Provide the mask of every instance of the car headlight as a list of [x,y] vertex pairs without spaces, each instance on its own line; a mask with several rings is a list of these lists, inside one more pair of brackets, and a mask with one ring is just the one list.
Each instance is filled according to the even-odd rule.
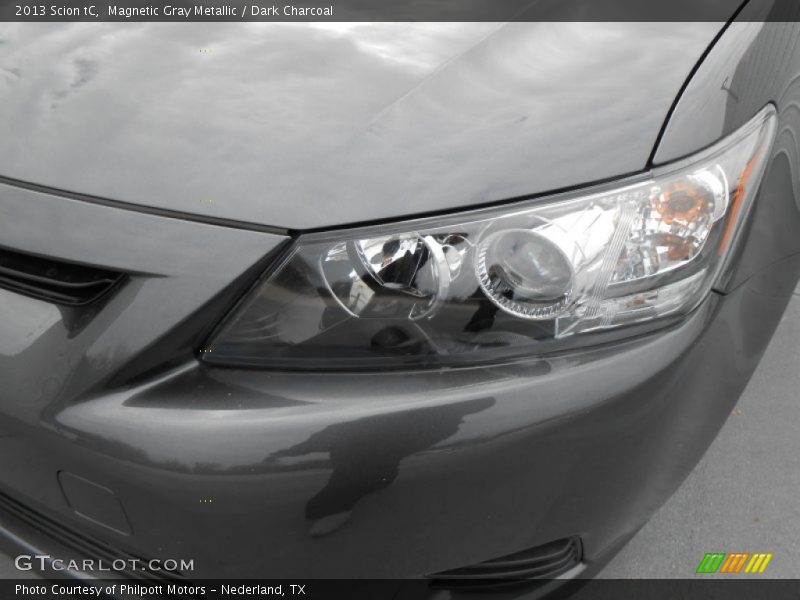
[[706,297],[725,262],[752,201],[768,159],[776,122],[775,109],[770,105],[738,131],[701,153],[615,185],[447,216],[328,233],[300,235],[286,256],[262,279],[212,337],[202,357],[211,363],[281,368],[351,368],[459,364],[543,353],[554,341],[671,316],[687,315]]

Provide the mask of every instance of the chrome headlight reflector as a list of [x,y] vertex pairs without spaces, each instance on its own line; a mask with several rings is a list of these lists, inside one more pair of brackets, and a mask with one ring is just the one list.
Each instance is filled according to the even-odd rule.
[[213,336],[202,357],[212,363],[281,368],[350,368],[458,364],[542,353],[547,342],[671,316],[687,315],[705,298],[724,265],[762,177],[775,133],[776,111],[769,105],[742,128],[703,152],[616,185],[454,215],[299,237],[288,254],[254,289]]

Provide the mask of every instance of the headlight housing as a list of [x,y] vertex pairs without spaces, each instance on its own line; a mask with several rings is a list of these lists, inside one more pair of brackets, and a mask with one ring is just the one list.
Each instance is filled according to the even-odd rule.
[[725,263],[760,182],[775,133],[776,115],[771,104],[735,133],[694,156],[614,185],[459,214],[299,237],[285,257],[259,283],[215,333],[201,356],[213,364],[303,369],[370,368],[471,363],[541,354],[555,341],[691,312],[705,298]]

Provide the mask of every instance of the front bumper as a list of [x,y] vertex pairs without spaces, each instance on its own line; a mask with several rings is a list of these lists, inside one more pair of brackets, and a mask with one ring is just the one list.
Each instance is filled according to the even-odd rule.
[[[576,354],[490,368],[410,373],[352,374],[288,374],[205,369],[192,362],[150,381],[72,403],[51,414],[50,427],[32,426],[2,414],[3,491],[58,520],[136,556],[193,558],[193,578],[216,577],[388,578],[421,576],[480,562],[568,536],[581,536],[585,564],[593,571],[663,503],[689,473],[724,422],[756,366],[793,291],[800,261],[792,259],[777,263],[726,296],[714,295],[684,323],[661,333]],[[131,527],[127,536],[76,514],[65,501],[57,474],[69,472],[113,490]]]
[[23,252],[104,266],[128,274],[128,282],[95,313],[81,320],[51,304],[0,290],[0,492],[44,518],[37,532],[0,513],[7,541],[46,551],[48,522],[89,537],[112,555],[193,560],[188,578],[415,578],[468,566],[566,538],[580,537],[583,562],[565,576],[591,576],[653,514],[690,472],[724,422],[759,361],[800,276],[800,216],[792,194],[791,168],[777,159],[763,184],[724,294],[715,293],[685,321],[657,333],[576,352],[491,367],[398,373],[277,373],[205,368],[193,356],[204,334],[286,239],[278,234],[181,220],[0,183],[1,244]]

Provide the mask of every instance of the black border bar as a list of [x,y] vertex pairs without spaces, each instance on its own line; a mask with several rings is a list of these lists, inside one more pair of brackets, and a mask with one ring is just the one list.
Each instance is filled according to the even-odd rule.
[[225,598],[278,598],[298,600],[439,600],[446,598],[453,600],[516,600],[541,597],[543,591],[548,599],[599,600],[750,600],[762,598],[772,600],[796,600],[800,595],[800,580],[751,578],[700,576],[693,579],[561,581],[555,580],[511,584],[477,591],[464,589],[449,591],[442,597],[443,590],[433,588],[428,580],[359,580],[347,579],[325,580],[201,580],[190,582],[148,580],[0,579],[0,598],[60,600],[66,598],[123,598],[162,599],[173,598],[219,600]]
[[797,0],[11,0],[0,3],[0,22],[196,22],[345,22],[349,21],[368,22],[400,21],[433,22],[441,21],[500,22],[516,21],[539,22],[575,21],[726,22],[746,3],[757,5],[758,21],[793,21],[798,17],[792,7]]

